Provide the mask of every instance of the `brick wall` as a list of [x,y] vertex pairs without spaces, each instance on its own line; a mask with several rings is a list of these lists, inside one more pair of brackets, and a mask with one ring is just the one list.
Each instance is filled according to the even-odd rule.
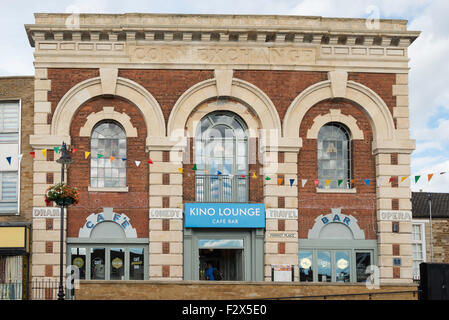
[[29,141],[29,136],[34,132],[34,77],[6,77],[0,79],[0,100],[12,100],[21,99],[21,148],[20,152],[23,156],[21,163],[20,192],[20,215],[16,216],[0,216],[0,222],[6,221],[10,222],[19,221],[32,221],[33,196],[32,192],[33,188],[33,159],[29,154],[32,150]]
[[[132,104],[120,98],[97,98],[82,105],[76,113],[72,122],[70,132],[72,139],[72,147],[81,150],[73,154],[74,163],[68,168],[68,183],[78,187],[80,192],[80,202],[77,206],[73,206],[68,209],[68,237],[77,237],[79,229],[84,225],[86,217],[92,213],[102,212],[104,207],[113,207],[115,212],[124,213],[128,216],[133,227],[136,228],[138,237],[147,238],[148,232],[149,167],[147,162],[148,156],[145,150],[145,144],[147,133],[146,125],[139,109]],[[130,116],[132,125],[137,129],[138,137],[127,137],[127,175],[126,179],[129,192],[87,192],[90,184],[90,157],[85,159],[84,151],[90,151],[90,137],[79,137],[80,128],[83,127],[89,114],[102,111],[105,106],[114,107],[114,111],[125,113]],[[141,161],[139,168],[135,164],[135,160]],[[113,161],[122,161],[120,158]]]
[[[358,221],[359,226],[364,230],[366,239],[376,239],[376,201],[375,160],[371,150],[371,144],[373,137],[372,130],[368,120],[359,107],[348,102],[338,99],[319,102],[306,113],[300,128],[300,136],[303,140],[303,146],[299,154],[298,169],[298,181],[305,179],[309,180],[304,187],[298,186],[299,238],[307,238],[308,232],[313,226],[317,215],[331,213],[330,208],[342,208],[341,213],[354,216]],[[318,177],[317,154],[317,139],[307,139],[307,132],[312,126],[316,117],[320,115],[328,114],[331,109],[340,109],[342,114],[352,116],[357,119],[357,126],[363,131],[364,140],[352,140],[351,151],[352,177],[355,181],[356,194],[316,193],[316,185],[312,182]],[[370,185],[366,186],[363,179],[371,179]]]
[[[438,218],[433,218],[432,223],[433,251],[434,253],[433,258],[433,262],[438,263],[449,263],[449,223],[448,219]],[[425,225],[426,227],[425,231],[426,241],[426,245],[427,253],[426,251],[427,262],[431,262],[430,235],[430,224],[428,221]]]

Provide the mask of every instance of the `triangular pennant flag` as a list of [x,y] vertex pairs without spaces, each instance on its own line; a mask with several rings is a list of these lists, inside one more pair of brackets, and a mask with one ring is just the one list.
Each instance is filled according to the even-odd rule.
[[136,166],[138,167],[140,165],[141,161],[135,161]]
[[401,182],[402,182],[407,179],[407,176],[401,178]]
[[370,185],[370,179],[364,179],[365,184],[368,186]]
[[85,160],[86,159],[89,157],[90,153],[91,152],[84,152],[85,156]]
[[356,179],[351,179],[350,182],[351,186],[354,184],[355,180]]
[[31,152],[30,153],[30,154],[33,158],[34,160],[35,156],[35,152],[33,151]]
[[41,150],[44,158],[46,157],[46,155],[47,149],[43,149]]
[[223,173],[221,171],[217,170],[217,175],[221,175]]
[[19,154],[21,155],[18,155],[18,160],[21,161],[22,160],[23,154]]
[[319,179],[315,179],[317,180],[314,180],[315,186],[318,186],[319,182]]
[[59,153],[59,147],[55,147],[53,148],[56,153]]
[[153,164],[153,160],[152,162],[151,158],[149,158],[148,161],[149,164]]
[[10,165],[11,165],[11,157],[10,156],[5,158],[7,159],[7,160]]
[[290,186],[292,186],[295,180],[296,179],[290,179]]
[[327,179],[329,180],[326,180],[325,185],[327,187],[328,187],[331,181],[332,180]]
[[230,174],[228,175],[230,179],[233,179],[234,175],[235,174]]
[[253,178],[257,178],[256,174],[255,173],[254,171],[252,177]]
[[267,180],[271,180],[271,178],[267,176],[266,175],[265,180],[269,181]]
[[447,172],[440,172],[440,175],[442,175],[446,173]]
[[102,158],[103,156],[104,155],[98,154],[97,153],[97,158]]
[[72,153],[74,153],[79,150],[77,148],[73,148],[72,151]]
[[113,156],[112,156],[110,156],[110,162],[113,163],[111,162],[117,158]]
[[181,173],[183,173],[183,168],[178,168],[178,171]]
[[428,174],[428,181],[429,183],[432,178],[434,174]]
[[193,171],[196,171],[197,169],[197,167],[195,163],[192,168]]
[[308,180],[306,179],[302,179],[301,181],[302,185],[303,189]]
[[246,178],[246,176],[242,174],[242,175],[239,176],[242,178]]
[[415,185],[417,183],[420,178],[420,175],[416,176],[415,177]]
[[121,158],[122,161],[127,161],[127,158]]
[[278,178],[278,186],[280,186],[283,182],[283,178]]
[[338,179],[338,186],[340,186],[343,181],[341,178],[339,181]]
[[395,179],[396,178],[392,176],[391,178],[390,176],[389,183],[390,183],[394,181]]

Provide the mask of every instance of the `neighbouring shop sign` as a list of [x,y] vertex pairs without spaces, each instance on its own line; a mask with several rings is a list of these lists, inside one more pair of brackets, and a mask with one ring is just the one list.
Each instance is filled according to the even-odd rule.
[[293,281],[294,277],[293,273],[294,271],[293,265],[272,265],[272,281],[277,282],[289,282]]
[[150,219],[182,219],[182,209],[174,208],[151,208],[149,211],[149,215]]
[[33,210],[33,218],[60,218],[61,214],[60,208],[56,207],[34,207]]
[[278,208],[274,209],[267,209],[266,212],[267,219],[290,219],[297,220],[298,218],[298,210],[296,209],[284,209]]
[[185,203],[184,207],[185,223],[185,228],[265,228],[265,204],[239,203]]

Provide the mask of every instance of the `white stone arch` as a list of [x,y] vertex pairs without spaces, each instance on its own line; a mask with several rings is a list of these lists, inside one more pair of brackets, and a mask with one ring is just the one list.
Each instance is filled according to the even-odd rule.
[[118,112],[114,110],[114,107],[103,107],[103,110],[96,113],[92,113],[87,116],[87,120],[83,127],[80,128],[79,137],[90,137],[92,133],[93,128],[100,122],[104,120],[114,120],[121,124],[125,131],[126,137],[137,137],[138,135],[137,129],[131,124],[130,118],[127,114]]
[[356,119],[350,115],[346,115],[342,114],[340,109],[331,109],[329,113],[324,115],[319,115],[315,118],[312,126],[307,132],[307,139],[318,139],[318,135],[321,128],[326,124],[330,122],[336,122],[344,124],[349,130],[350,135],[352,140],[363,140],[364,138],[363,131],[358,127]]
[[339,90],[337,96],[331,80],[327,80],[315,84],[302,91],[294,100],[289,107],[283,120],[283,137],[297,138],[299,135],[300,126],[304,117],[309,110],[318,103],[325,100],[333,98],[343,98],[359,105],[369,120],[373,130],[374,140],[381,141],[390,141],[395,139],[395,128],[393,118],[385,102],[373,91],[367,87],[359,83],[352,81],[347,81],[345,90]]
[[[104,95],[104,88],[101,77],[96,77],[84,81],[71,88],[62,98],[58,104],[53,115],[50,131],[51,135],[70,141],[70,128],[72,121],[74,115],[80,106],[91,99]],[[125,99],[131,102],[141,111],[147,127],[147,142],[150,137],[158,137],[165,136],[165,122],[163,114],[159,105],[155,98],[143,87],[135,82],[125,78],[117,77],[115,85],[115,90],[114,95]]]
[[[277,137],[281,137],[281,122],[275,106],[266,94],[261,90],[255,86],[243,80],[233,78],[227,96],[245,103],[257,117],[260,123],[260,129],[264,129],[270,135],[274,133]],[[216,98],[220,96],[217,86],[217,81],[215,78],[200,82],[190,88],[178,99],[173,108],[168,119],[167,132],[167,137],[177,137],[184,136],[184,131],[187,125],[188,120],[195,108],[207,100],[212,98]]]

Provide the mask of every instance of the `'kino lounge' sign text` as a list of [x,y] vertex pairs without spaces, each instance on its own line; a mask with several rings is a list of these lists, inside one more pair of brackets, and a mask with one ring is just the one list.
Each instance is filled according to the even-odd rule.
[[265,208],[264,204],[234,203],[185,203],[185,227],[188,228],[265,228]]

